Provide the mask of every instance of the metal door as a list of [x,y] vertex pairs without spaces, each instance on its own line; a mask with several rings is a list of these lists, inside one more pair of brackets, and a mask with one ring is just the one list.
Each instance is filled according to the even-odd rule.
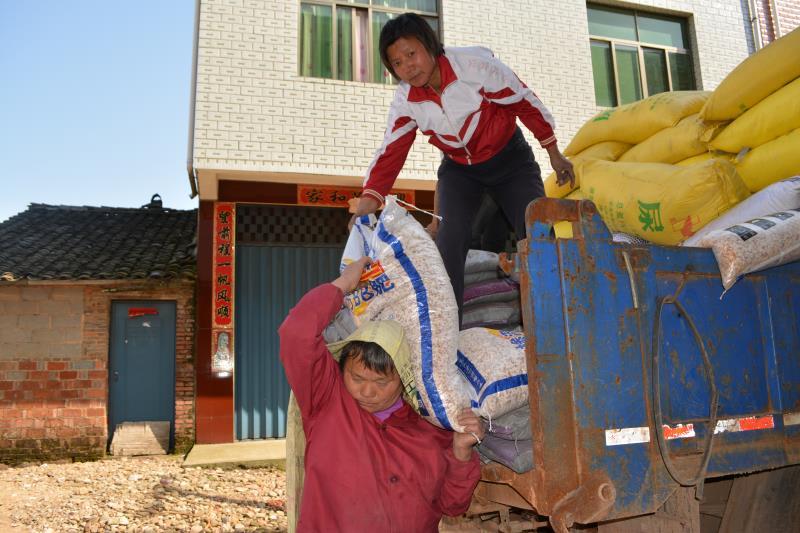
[[175,354],[176,330],[176,303],[169,301],[114,301],[112,305],[109,368],[109,439],[113,436],[114,429],[120,422],[153,421],[170,421],[171,445],[174,430]]
[[289,387],[279,357],[279,346],[277,330],[289,311],[305,292],[318,285],[331,280],[337,275],[342,249],[340,245],[311,247],[238,245],[236,261],[236,281],[235,388],[235,423],[237,439],[285,438],[286,432],[286,411],[288,403]]

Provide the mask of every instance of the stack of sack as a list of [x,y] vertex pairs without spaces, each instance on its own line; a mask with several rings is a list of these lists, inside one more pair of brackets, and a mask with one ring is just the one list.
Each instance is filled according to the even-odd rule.
[[716,126],[709,144],[710,148],[735,158],[737,170],[751,192],[756,192],[776,181],[800,174],[800,27],[749,57],[734,69],[721,83],[711,96],[700,113],[700,119]]
[[479,250],[469,250],[465,264],[464,299],[462,329],[481,327],[501,329],[515,329],[521,324],[520,295],[518,283],[506,275],[500,268],[498,253]]
[[773,183],[800,174],[800,29],[796,29],[749,57],[728,75],[714,92],[684,91],[658,94],[643,100],[601,112],[580,129],[564,152],[576,166],[577,184],[559,186],[553,173],[544,180],[547,196],[593,200],[611,232],[622,232],[659,244],[673,245],[683,243],[704,227],[754,193]]
[[[800,174],[800,29],[795,30],[744,60],[712,93],[693,91],[665,93],[599,113],[581,128],[564,152],[576,164],[576,184],[558,186],[553,173],[544,180],[547,196],[592,200],[617,242],[713,247],[719,262],[726,290],[741,274],[797,259],[793,245],[781,251],[777,243],[793,242],[792,237],[782,237],[794,230],[793,209],[800,208],[796,199],[794,182],[786,180]],[[741,243],[756,238],[734,253],[729,228],[736,225]],[[557,225],[556,236],[566,238],[572,235]],[[781,198],[780,206],[766,198]],[[767,195],[756,194],[774,186]],[[728,243],[722,250],[720,240]]]

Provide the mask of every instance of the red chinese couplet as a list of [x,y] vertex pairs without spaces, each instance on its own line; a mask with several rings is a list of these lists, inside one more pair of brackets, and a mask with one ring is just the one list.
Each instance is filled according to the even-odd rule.
[[231,203],[219,203],[215,203],[214,218],[213,256],[212,303],[213,314],[212,321],[214,327],[233,327],[234,276],[235,214],[235,205]]

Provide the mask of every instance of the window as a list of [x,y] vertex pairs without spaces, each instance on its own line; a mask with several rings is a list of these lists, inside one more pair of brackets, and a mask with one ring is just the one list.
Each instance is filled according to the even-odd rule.
[[688,90],[695,89],[694,73],[685,19],[592,5],[588,5],[588,14],[591,56],[597,106],[611,107],[632,102],[657,93],[673,90]]
[[382,64],[378,48],[380,32],[388,20],[400,14],[411,11],[420,14],[439,34],[438,0],[315,0],[301,3],[300,7],[299,69],[302,76],[377,83],[392,83],[392,77]]

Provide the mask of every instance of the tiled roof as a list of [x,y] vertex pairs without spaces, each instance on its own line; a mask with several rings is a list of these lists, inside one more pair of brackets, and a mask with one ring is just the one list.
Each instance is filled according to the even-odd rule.
[[179,278],[194,279],[196,269],[195,250],[197,210],[173,210],[159,207],[160,201],[152,207],[130,208],[57,206],[32,203],[28,209],[0,224],[0,281],[33,280],[118,280]]

